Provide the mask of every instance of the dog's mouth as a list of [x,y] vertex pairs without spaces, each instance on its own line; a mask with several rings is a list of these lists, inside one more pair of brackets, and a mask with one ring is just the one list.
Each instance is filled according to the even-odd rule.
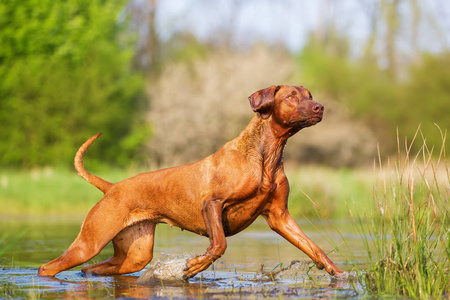
[[313,112],[314,111],[304,110],[299,110],[290,116],[288,124],[293,127],[298,128],[303,128],[307,127],[312,126],[322,121],[323,115],[323,111]]
[[293,126],[303,128],[312,126],[322,121],[322,115],[313,115],[313,116],[306,118],[302,120],[294,120],[292,123]]
[[311,117],[306,121],[313,122],[315,124],[319,123],[322,120],[322,116],[317,115],[315,116]]

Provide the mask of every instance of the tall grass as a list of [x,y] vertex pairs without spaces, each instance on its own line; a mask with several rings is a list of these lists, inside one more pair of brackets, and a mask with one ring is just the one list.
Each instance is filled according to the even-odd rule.
[[[354,227],[360,238],[364,241],[371,265],[362,278],[369,293],[379,295],[404,295],[415,298],[438,298],[449,293],[450,251],[449,226],[450,222],[449,215],[450,179],[445,149],[446,134],[442,134],[442,146],[438,149],[428,147],[426,141],[419,128],[413,140],[409,143],[405,142],[404,151],[398,139],[398,157],[393,164],[390,160],[384,165],[380,156],[374,168],[379,175],[374,187],[373,208],[363,213],[356,214],[349,208]],[[411,153],[412,146],[418,139],[423,144],[418,153]],[[438,150],[437,156],[432,155]]]

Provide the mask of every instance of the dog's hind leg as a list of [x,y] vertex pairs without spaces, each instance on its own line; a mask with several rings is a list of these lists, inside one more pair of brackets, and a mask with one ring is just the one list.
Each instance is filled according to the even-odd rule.
[[95,256],[112,240],[115,248],[115,255],[109,260],[104,263],[85,268],[85,271],[98,274],[116,274],[129,272],[133,272],[150,260],[152,255],[153,241],[153,236],[155,224],[143,222],[127,228],[123,220],[128,219],[128,213],[127,209],[123,207],[119,198],[105,197],[95,205],[88,214],[82,225],[81,230],[77,237],[67,250],[59,257],[43,265],[39,268],[38,275],[45,276],[54,276],[60,272],[82,264],[90,260]]
[[83,268],[82,271],[89,274],[102,275],[106,275],[123,274],[136,272],[141,270],[151,261],[153,254],[154,231],[157,224],[144,221],[133,225],[123,229],[113,239],[114,255],[109,259],[103,262],[88,266]]
[[[110,241],[124,228],[124,224],[113,220],[120,220],[125,218],[126,216],[118,214],[121,210],[116,208],[120,202],[112,200],[105,197],[96,204],[91,210],[84,221],[79,234],[75,240],[63,254],[57,258],[43,265],[39,268],[38,275],[45,276],[54,276],[60,272],[80,265],[88,261],[99,253],[105,246]],[[114,221],[105,222],[106,217]]]

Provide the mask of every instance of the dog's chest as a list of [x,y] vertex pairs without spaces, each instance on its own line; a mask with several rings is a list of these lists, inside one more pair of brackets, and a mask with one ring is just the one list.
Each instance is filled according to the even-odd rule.
[[266,206],[268,202],[270,202],[277,188],[277,184],[273,181],[267,181],[260,185],[255,194],[251,197],[234,201],[228,204],[223,211],[222,218],[224,230],[227,236],[233,235],[241,231],[247,227],[259,216]]

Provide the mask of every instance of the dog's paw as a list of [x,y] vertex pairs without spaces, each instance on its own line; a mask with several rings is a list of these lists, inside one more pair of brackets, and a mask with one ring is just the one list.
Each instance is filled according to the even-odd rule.
[[200,255],[188,260],[188,261],[184,270],[184,274],[186,278],[191,278],[193,277],[200,272],[206,269],[211,265],[214,260],[209,256],[205,255]]

